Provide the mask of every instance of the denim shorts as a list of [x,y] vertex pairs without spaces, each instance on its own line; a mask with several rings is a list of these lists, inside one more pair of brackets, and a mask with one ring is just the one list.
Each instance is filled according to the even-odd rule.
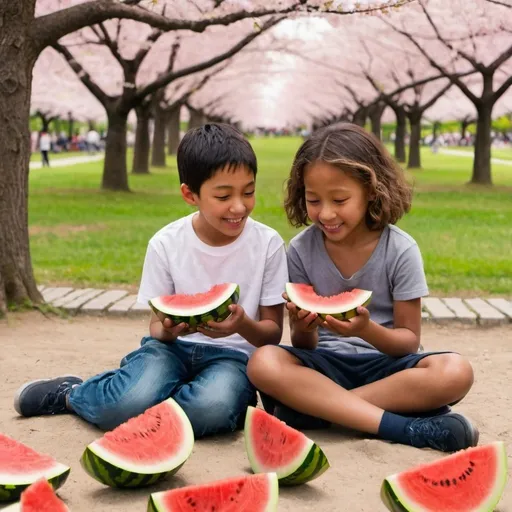
[[[396,358],[377,351],[362,353],[340,353],[324,348],[318,348],[314,350],[309,350],[280,345],[282,349],[286,350],[296,357],[303,366],[310,368],[324,375],[345,389],[349,390],[366,385],[385,378],[398,372],[415,367],[424,357],[451,352],[423,352]],[[265,394],[260,393],[265,410],[274,415],[289,425],[299,429],[307,429],[326,428],[331,425],[328,421],[310,416],[291,409]]]

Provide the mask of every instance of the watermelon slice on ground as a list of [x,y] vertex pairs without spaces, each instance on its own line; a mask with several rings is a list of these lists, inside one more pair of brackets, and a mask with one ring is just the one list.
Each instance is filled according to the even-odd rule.
[[281,485],[296,485],[305,483],[317,478],[330,467],[327,458],[320,447],[302,433],[262,410],[250,406],[247,412],[245,424],[245,439],[246,449],[252,470],[256,473],[269,472],[275,472]]
[[35,482],[22,492],[20,501],[4,509],[3,512],[69,512],[68,508],[56,495],[52,487],[47,480],[43,478]]
[[329,315],[340,320],[347,320],[357,315],[357,307],[368,305],[371,299],[372,292],[367,290],[355,289],[331,296],[319,296],[314,290],[313,286],[301,283],[286,283],[286,290],[289,300],[299,308],[307,311],[317,313],[320,317],[324,318]]
[[224,283],[215,285],[207,291],[203,293],[191,294],[180,294],[161,296],[154,298],[149,301],[149,305],[160,319],[169,318],[175,325],[183,322],[187,323],[192,331],[199,325],[203,325],[210,321],[214,321],[221,322],[231,315],[231,311],[227,308],[232,304],[236,304],[239,299],[240,291],[239,286],[235,283]]
[[127,421],[87,446],[81,458],[81,464],[87,473],[102,483],[114,487],[140,487],[152,484],[177,472],[190,456],[194,443],[193,429],[183,409],[171,398],[165,401],[148,409],[142,414]]
[[154,493],[150,495],[147,512],[275,512],[277,508],[279,489],[276,473],[266,473],[254,475],[246,475],[194,486],[189,486],[168,491]]
[[507,479],[507,455],[503,441],[489,444],[460,451],[436,461],[418,466],[407,471],[389,476],[384,480],[381,490],[381,498],[390,511],[426,512],[488,512],[493,511],[503,492]]
[[55,489],[63,485],[69,475],[70,471],[69,467],[58,462],[49,455],[42,454],[27,446],[5,435],[0,434],[0,502],[11,501],[17,500],[25,489],[41,478],[47,479]]

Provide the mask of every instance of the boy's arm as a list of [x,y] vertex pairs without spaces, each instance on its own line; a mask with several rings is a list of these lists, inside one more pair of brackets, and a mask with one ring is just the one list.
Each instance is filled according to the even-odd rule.
[[162,321],[153,311],[150,318],[149,329],[150,336],[162,342],[167,343],[174,342],[182,331],[187,327],[188,324],[182,323],[175,325],[167,318]]

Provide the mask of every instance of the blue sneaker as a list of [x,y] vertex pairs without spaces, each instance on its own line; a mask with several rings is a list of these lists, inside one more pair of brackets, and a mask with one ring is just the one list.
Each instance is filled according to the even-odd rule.
[[433,417],[412,419],[406,428],[406,433],[412,446],[419,448],[423,448],[428,447],[445,452],[453,452],[478,445],[479,433],[477,429],[467,418],[460,414],[456,413],[447,414]]
[[58,414],[71,412],[67,407],[66,398],[74,385],[79,385],[84,381],[80,378],[72,375],[67,375],[53,379],[42,379],[29,382],[20,387],[17,392],[14,399],[14,407],[18,414],[27,417],[33,416]]

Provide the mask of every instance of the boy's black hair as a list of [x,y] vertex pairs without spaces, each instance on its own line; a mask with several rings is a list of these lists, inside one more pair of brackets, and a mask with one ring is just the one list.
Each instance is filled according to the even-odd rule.
[[180,142],[177,152],[177,161],[180,183],[187,185],[193,193],[198,194],[203,183],[209,179],[218,171],[222,169],[235,170],[240,167],[245,167],[256,176],[257,170],[257,161],[255,153],[250,144],[240,131],[233,126],[222,123],[209,123],[202,126],[188,131]]

